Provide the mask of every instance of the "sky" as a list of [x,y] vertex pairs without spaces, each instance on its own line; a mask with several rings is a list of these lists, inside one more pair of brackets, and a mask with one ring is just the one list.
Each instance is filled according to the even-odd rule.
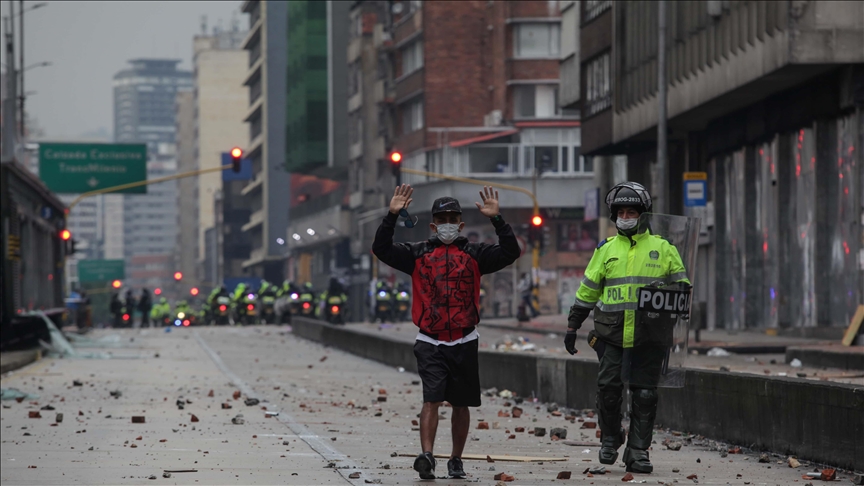
[[[193,36],[201,33],[202,16],[207,16],[208,31],[220,23],[224,29],[230,28],[232,17],[238,18],[241,30],[248,28],[248,15],[239,13],[241,1],[75,1],[66,0],[44,2],[26,1],[24,18],[24,64],[28,66],[47,61],[52,66],[32,68],[25,72],[26,110],[44,131],[46,140],[73,140],[92,137],[100,132],[111,134],[113,127],[112,79],[114,74],[128,66],[127,60],[139,58],[164,58],[181,59],[180,69],[191,71]],[[3,1],[1,16],[9,16],[9,1]],[[16,21],[15,40],[17,54],[20,32]],[[48,4],[30,12],[25,10],[36,3]],[[5,46],[2,50],[2,63],[6,63]],[[14,1],[16,17],[20,2]]]

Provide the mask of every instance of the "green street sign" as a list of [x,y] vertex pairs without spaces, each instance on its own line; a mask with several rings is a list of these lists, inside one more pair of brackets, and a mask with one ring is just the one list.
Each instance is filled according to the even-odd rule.
[[113,260],[81,260],[77,262],[78,274],[79,282],[106,282],[125,278],[125,261],[121,259],[115,259]]
[[[77,194],[147,180],[147,153],[146,144],[92,144],[70,143],[39,143],[39,169],[40,177],[50,190],[56,193]],[[117,191],[119,193],[147,193],[146,185]]]

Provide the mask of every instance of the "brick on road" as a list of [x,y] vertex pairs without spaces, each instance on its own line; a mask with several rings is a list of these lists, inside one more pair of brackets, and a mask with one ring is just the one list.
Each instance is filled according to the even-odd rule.
[[[416,481],[412,458],[392,455],[419,452],[419,434],[411,421],[417,419],[423,395],[417,376],[296,338],[278,327],[176,329],[170,333],[148,330],[99,331],[137,337],[131,347],[112,350],[117,358],[109,360],[59,360],[48,358],[3,378],[1,385],[40,395],[38,401],[3,401],[0,481],[6,484],[141,484],[156,475],[155,484],[164,481],[163,471],[196,470],[171,473],[171,484],[366,484],[366,480],[390,485]],[[561,471],[572,471],[573,481],[589,480],[583,470],[598,467],[596,444],[596,429],[583,428],[579,420],[594,421],[582,414],[572,423],[551,414],[543,404],[523,403],[521,418],[498,416],[512,410],[512,400],[484,397],[483,406],[472,411],[472,422],[486,421],[492,426],[484,431],[472,426],[466,454],[559,457],[567,461],[536,463],[465,461],[468,477],[489,485],[498,473],[515,476],[517,484],[552,484]],[[656,434],[652,455],[656,473],[635,476],[647,484],[692,482],[685,477],[696,474],[700,484],[793,484],[809,468],[805,460],[799,469],[789,469],[786,458],[772,455],[769,463],[759,463],[757,454],[727,454],[722,458],[716,443],[698,438],[692,441],[665,432]],[[436,453],[450,453],[449,408],[442,408]],[[567,427],[569,444],[528,433],[538,427]],[[593,474],[593,484],[620,484],[625,470],[615,464],[606,475]],[[29,413],[49,404],[56,410],[37,419],[28,418]],[[685,442],[680,451],[668,450],[662,443],[668,439]],[[65,413],[66,420],[54,426],[55,413]],[[207,348],[220,358],[224,371],[212,360]],[[230,423],[240,413],[246,420],[241,426]],[[180,411],[175,402],[181,397],[190,402]],[[438,475],[446,474],[446,460],[440,460]],[[261,403],[246,407],[245,398],[257,398]],[[145,423],[132,423],[132,416],[145,416]],[[115,389],[123,392],[118,399],[110,395]],[[385,389],[387,402],[377,401]],[[84,386],[72,386],[73,380],[81,380]]]

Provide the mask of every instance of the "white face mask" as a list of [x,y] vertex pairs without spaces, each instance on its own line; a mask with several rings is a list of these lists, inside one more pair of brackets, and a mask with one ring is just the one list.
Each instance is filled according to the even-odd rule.
[[637,225],[638,219],[634,218],[630,219],[617,218],[616,223],[616,227],[620,230],[624,232],[634,229]]
[[450,244],[458,237],[459,233],[459,224],[437,224],[436,227],[438,239],[445,244]]

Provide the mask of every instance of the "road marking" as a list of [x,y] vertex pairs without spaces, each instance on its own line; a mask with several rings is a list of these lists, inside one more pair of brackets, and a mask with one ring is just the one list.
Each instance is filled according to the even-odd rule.
[[[326,460],[332,462],[340,462],[339,466],[349,466],[344,469],[340,467],[335,470],[349,483],[358,486],[365,483],[363,478],[355,480],[350,479],[348,475],[356,471],[364,471],[361,467],[356,464],[345,455],[321,440],[319,436],[313,433],[306,427],[297,421],[289,413],[281,412],[275,418],[286,425],[313,450]],[[194,337],[202,348],[210,357],[220,370],[224,374],[247,396],[259,398],[268,398],[257,393],[241,379],[231,371],[218,355],[204,340],[195,329]]]

